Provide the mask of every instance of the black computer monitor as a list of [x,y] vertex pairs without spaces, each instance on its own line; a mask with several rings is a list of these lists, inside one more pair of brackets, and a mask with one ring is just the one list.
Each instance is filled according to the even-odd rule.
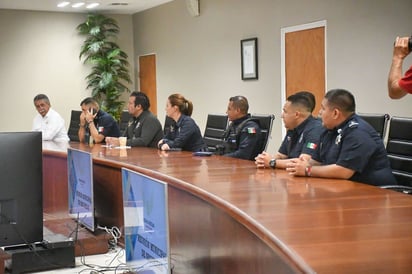
[[95,219],[94,200],[93,177],[93,162],[91,153],[71,148],[68,148],[67,152],[68,174],[68,203],[69,215],[78,221],[78,222],[91,231],[95,231]]
[[138,273],[153,273],[171,274],[170,259],[168,213],[167,184],[137,172],[123,168],[122,173],[123,198],[124,212],[124,229],[126,264],[134,271]]
[[42,136],[41,132],[0,132],[0,246],[7,246],[29,244],[43,241],[43,215],[42,192]]

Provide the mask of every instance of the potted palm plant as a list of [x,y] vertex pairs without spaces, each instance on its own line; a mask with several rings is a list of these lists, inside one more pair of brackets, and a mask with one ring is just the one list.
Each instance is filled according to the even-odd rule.
[[126,53],[120,49],[116,42],[117,35],[119,32],[119,27],[116,21],[113,19],[101,14],[92,13],[88,15],[86,21],[77,26],[77,30],[80,35],[87,36],[81,48],[79,59],[84,58],[84,63],[92,65],[91,73],[86,76],[87,84],[87,88],[92,90],[92,95],[100,104],[102,109],[109,113],[119,120],[123,106],[123,102],[119,99],[123,92],[130,92],[126,84],[131,82],[128,68],[129,64],[127,60],[128,57]]

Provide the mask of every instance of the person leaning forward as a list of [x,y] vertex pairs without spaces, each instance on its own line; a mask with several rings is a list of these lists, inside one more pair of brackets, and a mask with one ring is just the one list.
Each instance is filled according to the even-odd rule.
[[105,141],[105,137],[120,137],[120,132],[118,124],[114,118],[109,114],[101,110],[96,100],[91,97],[86,97],[80,104],[82,111],[80,118],[80,127],[78,133],[79,138],[80,142],[86,142],[90,143],[90,137],[92,138],[94,143],[101,143]]

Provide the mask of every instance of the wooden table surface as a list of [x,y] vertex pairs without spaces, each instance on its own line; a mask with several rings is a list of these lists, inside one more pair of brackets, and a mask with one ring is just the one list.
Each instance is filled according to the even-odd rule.
[[[159,179],[167,181],[170,185],[188,192],[223,210],[253,233],[272,249],[282,250],[301,265],[304,272],[329,273],[412,273],[412,196],[351,181],[290,176],[285,170],[256,169],[254,162],[218,156],[204,157],[197,157],[188,152],[163,152],[149,148],[116,149],[95,145],[91,147],[77,143],[70,143],[71,147],[92,152],[95,162],[103,162],[108,165],[132,168]],[[55,148],[49,144],[45,149],[65,152],[65,148]]]

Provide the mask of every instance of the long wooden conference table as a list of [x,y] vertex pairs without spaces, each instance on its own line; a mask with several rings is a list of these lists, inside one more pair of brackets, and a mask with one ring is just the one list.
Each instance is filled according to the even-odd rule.
[[[412,196],[351,181],[300,177],[292,177],[284,170],[256,169],[254,162],[219,156],[198,157],[189,152],[178,151],[164,152],[149,148],[116,149],[95,145],[91,147],[77,143],[69,143],[70,147],[93,153],[95,193],[95,204],[98,222],[123,228],[123,212],[121,178],[121,168],[126,167],[168,183],[170,243],[173,273],[243,273],[247,274],[266,273],[412,273]],[[44,212],[50,214],[67,211],[67,149],[49,144],[43,147],[44,191]]]

